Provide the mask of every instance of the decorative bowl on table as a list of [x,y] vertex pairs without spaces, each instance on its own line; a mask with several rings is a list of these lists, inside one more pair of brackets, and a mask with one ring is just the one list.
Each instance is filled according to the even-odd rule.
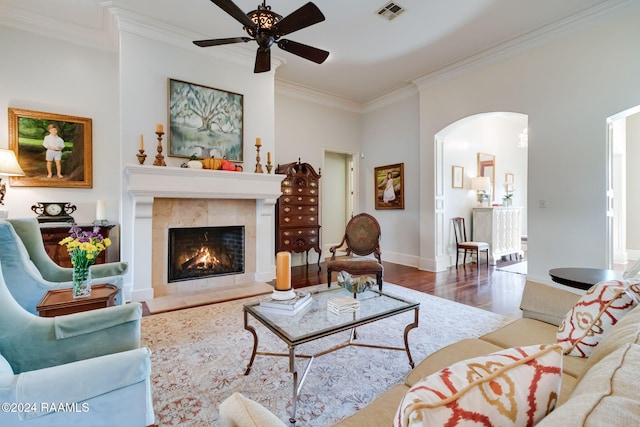
[[370,277],[366,276],[354,277],[346,271],[342,271],[338,273],[337,280],[338,285],[342,287],[354,295],[354,299],[358,293],[362,293],[370,289],[375,283],[374,279]]

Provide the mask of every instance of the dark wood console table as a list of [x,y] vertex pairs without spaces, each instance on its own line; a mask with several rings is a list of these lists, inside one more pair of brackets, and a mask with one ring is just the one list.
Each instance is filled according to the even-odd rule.
[[[69,230],[74,224],[70,223],[46,223],[40,225],[40,228],[46,252],[52,260],[62,267],[72,267],[71,261],[66,247],[58,244],[61,240],[69,235]],[[105,238],[109,237],[109,233],[116,224],[98,225],[100,234]],[[101,264],[106,262],[106,256],[108,249],[99,254],[96,259],[96,264]],[[79,227],[84,231],[93,231],[94,225],[89,224],[75,224]]]
[[557,268],[549,270],[549,274],[554,282],[558,283],[578,289],[587,290],[597,283],[602,281],[613,280],[618,280],[622,279],[622,272],[607,269],[589,268]]

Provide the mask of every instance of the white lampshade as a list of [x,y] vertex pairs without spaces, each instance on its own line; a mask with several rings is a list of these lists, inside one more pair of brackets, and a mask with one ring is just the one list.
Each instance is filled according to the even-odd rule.
[[0,149],[0,175],[13,176],[22,176],[26,175],[18,163],[15,153],[11,150],[4,149]]
[[481,191],[489,191],[491,188],[491,182],[489,177],[476,177],[471,179],[471,188],[472,190]]

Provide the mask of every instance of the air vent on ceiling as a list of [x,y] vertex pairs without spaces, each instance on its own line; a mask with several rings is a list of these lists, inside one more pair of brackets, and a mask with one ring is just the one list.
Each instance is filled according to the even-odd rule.
[[395,2],[389,2],[386,4],[377,11],[378,15],[390,21],[394,19],[404,12],[406,10]]

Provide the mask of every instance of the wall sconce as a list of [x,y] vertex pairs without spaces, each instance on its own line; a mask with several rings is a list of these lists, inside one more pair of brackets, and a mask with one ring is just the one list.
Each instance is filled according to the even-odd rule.
[[488,200],[489,196],[487,193],[491,188],[491,181],[489,177],[476,177],[471,179],[471,188],[477,192],[477,198],[478,202],[482,207],[484,200]]
[[[0,175],[11,176],[24,176],[25,174],[18,163],[15,153],[11,150],[5,149],[0,149]],[[4,199],[6,192],[6,184],[0,180],[0,205],[4,205]]]

